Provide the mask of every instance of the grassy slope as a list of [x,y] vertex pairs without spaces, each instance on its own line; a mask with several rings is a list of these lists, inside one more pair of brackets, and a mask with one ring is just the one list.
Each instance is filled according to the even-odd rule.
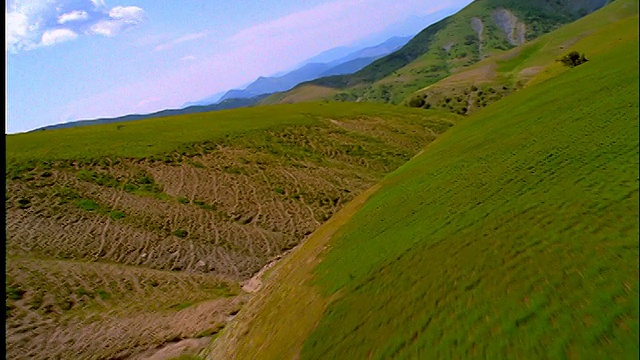
[[[429,107],[448,109],[453,112],[460,112],[463,107],[470,113],[512,92],[517,88],[534,84],[551,77],[562,71],[563,66],[554,60],[573,49],[590,56],[599,50],[595,48],[587,47],[576,44],[581,38],[595,31],[600,31],[618,20],[637,15],[637,0],[620,0],[592,14],[588,15],[549,34],[544,35],[519,47],[506,52],[497,54],[466,68],[459,72],[412,94],[406,98],[405,102],[416,96],[425,97]],[[451,102],[444,102],[447,97]],[[492,93],[489,88],[496,90]]]
[[[301,351],[301,358],[467,358],[471,357],[636,358],[638,354],[638,55],[637,16],[584,39],[581,45],[594,49],[591,61],[515,94],[484,109],[434,142],[425,152],[386,178],[381,187],[331,240],[314,238],[273,274],[272,284],[258,303],[254,301],[235,328],[240,332],[228,331],[213,348],[212,357],[223,358],[233,352],[237,358],[280,358]],[[309,254],[312,247],[327,249],[318,267],[318,254]],[[292,324],[279,319],[296,319]],[[297,283],[286,285],[290,277]]]
[[230,136],[236,136],[248,132],[302,125],[320,125],[319,118],[331,118],[336,119],[374,115],[387,116],[417,115],[420,111],[372,104],[334,104],[313,103],[292,105],[288,104],[175,116],[163,118],[143,120],[121,124],[113,124],[6,135],[6,158],[9,163],[19,163],[32,160],[90,159],[110,156],[117,157],[140,158],[180,150],[181,145],[215,140]]
[[[358,98],[362,101],[400,103],[413,92],[438,81],[486,57],[514,47],[508,40],[503,30],[498,27],[492,16],[494,9],[505,8],[512,12],[520,21],[527,24],[526,40],[529,41],[579,17],[584,14],[577,10],[587,1],[574,1],[570,2],[539,0],[525,2],[509,0],[479,0],[473,2],[456,14],[431,25],[418,34],[401,49],[376,61],[354,74],[321,78],[301,85],[291,91],[293,96],[281,95],[269,99],[276,102],[278,97],[296,101],[295,92],[312,93],[312,88],[325,87],[323,92],[314,91],[317,95],[316,99],[329,98],[327,88],[345,90],[330,97],[338,101],[354,101]],[[484,26],[481,42],[470,23],[472,18],[479,18]],[[310,87],[309,91],[301,90]]]

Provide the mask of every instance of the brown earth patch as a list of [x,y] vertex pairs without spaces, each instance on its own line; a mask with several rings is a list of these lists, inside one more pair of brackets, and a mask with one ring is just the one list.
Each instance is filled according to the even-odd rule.
[[[7,353],[9,358],[127,358],[181,340],[207,336],[220,329],[246,300],[239,287],[275,259],[296,246],[347,203],[406,161],[451,126],[450,122],[418,117],[410,118],[357,118],[326,120],[322,126],[273,129],[213,143],[193,144],[190,150],[141,159],[100,159],[96,161],[59,162],[48,169],[28,169],[19,174],[7,175],[6,223],[7,285],[12,295],[7,297]],[[258,283],[246,290],[259,289]]]

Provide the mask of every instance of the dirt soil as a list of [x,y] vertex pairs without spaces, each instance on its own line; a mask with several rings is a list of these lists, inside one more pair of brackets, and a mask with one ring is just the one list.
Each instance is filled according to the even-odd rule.
[[160,358],[198,347],[225,326],[247,300],[248,293],[258,290],[264,267],[300,243],[344,205],[406,161],[453,124],[440,120],[356,118],[325,121],[323,126],[283,128],[212,143],[193,144],[194,153],[177,152],[152,158],[61,162],[46,168],[25,169],[20,175],[7,175],[6,195],[7,309],[7,358],[14,359],[75,358],[79,359],[138,358],[145,356]]

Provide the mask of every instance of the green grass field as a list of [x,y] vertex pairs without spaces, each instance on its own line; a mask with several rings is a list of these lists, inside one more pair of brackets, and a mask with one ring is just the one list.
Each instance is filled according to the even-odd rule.
[[420,111],[376,104],[345,104],[309,103],[291,105],[287,104],[184,115],[128,122],[8,135],[6,137],[6,158],[9,163],[21,163],[32,160],[47,161],[72,159],[76,160],[112,157],[139,158],[176,151],[184,145],[219,140],[229,136],[235,137],[250,132],[255,132],[292,126],[321,125],[321,119],[332,119],[355,118],[362,116],[399,117],[406,115],[422,115]]
[[384,179],[378,190],[354,214],[338,213],[345,225],[328,222],[301,249],[272,273],[272,285],[250,305],[241,323],[223,333],[209,356],[218,359],[233,353],[236,358],[291,358],[314,359],[503,358],[636,359],[638,355],[638,38],[636,16],[581,40],[580,46],[593,50],[589,63],[561,72],[483,109],[439,138],[417,157]]

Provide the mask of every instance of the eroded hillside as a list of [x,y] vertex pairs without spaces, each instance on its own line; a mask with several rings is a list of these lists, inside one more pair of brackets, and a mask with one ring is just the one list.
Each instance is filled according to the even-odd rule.
[[[101,149],[92,148],[93,155],[86,158],[64,149],[74,144],[58,144],[62,150],[48,158],[28,157],[9,136],[6,200],[7,242],[7,351],[11,358],[43,358],[51,356],[91,358],[128,357],[161,344],[188,338],[205,338],[217,332],[238,310],[245,298],[239,286],[274,258],[298,244],[351,199],[408,160],[457,121],[451,114],[374,106],[316,104],[272,108],[275,119],[283,113],[299,116],[299,125],[276,125],[249,132],[224,131],[208,140],[185,143],[173,150],[140,156],[99,156]],[[92,127],[97,132],[111,130],[148,138],[149,145],[161,146],[132,123]],[[32,138],[51,136],[51,143],[73,129],[22,135],[21,144]],[[198,126],[214,126],[226,113],[218,113]],[[266,121],[263,111],[256,115],[247,114],[246,122]],[[113,154],[107,145],[102,145],[104,154]]]

